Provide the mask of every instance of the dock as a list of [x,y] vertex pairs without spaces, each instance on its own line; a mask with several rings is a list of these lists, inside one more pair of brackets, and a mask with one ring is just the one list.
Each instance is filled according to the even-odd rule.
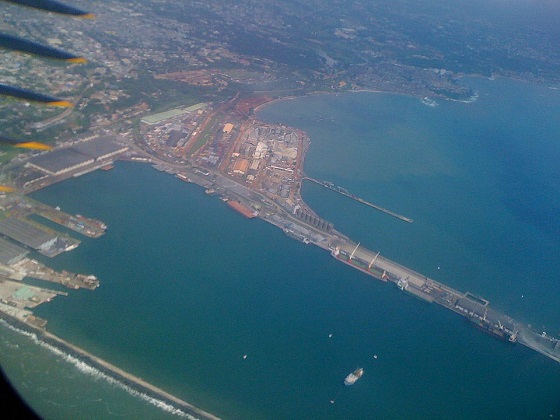
[[491,307],[488,300],[469,292],[463,293],[381,256],[379,252],[374,252],[350,241],[338,239],[332,242],[331,255],[340,261],[376,279],[394,284],[401,290],[425,302],[437,304],[459,315],[464,317],[479,329],[503,341],[514,343],[519,343],[546,356],[560,363],[560,339],[549,336],[545,333],[539,334],[526,325]]
[[387,209],[380,206],[367,201],[349,192],[345,189],[341,187],[337,186],[331,182],[318,180],[310,177],[305,177],[301,180],[308,180],[324,187],[361,203],[372,208],[409,223],[413,223],[413,219],[407,217],[399,214]]
[[72,230],[88,237],[97,238],[105,234],[106,226],[103,222],[77,214],[78,215],[71,215],[41,203],[36,202],[36,205],[34,209],[36,214],[46,219]]
[[24,258],[12,267],[25,277],[56,283],[72,289],[78,289],[83,288],[93,290],[99,286],[99,281],[96,276],[92,275],[79,274],[71,272],[65,270],[57,271],[46,266],[35,260],[27,258]]

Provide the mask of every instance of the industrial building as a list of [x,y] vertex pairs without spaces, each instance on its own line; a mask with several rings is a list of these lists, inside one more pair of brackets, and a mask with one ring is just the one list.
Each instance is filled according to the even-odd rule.
[[15,264],[24,258],[30,252],[23,248],[7,240],[0,238],[0,264],[7,266]]
[[93,163],[94,159],[90,157],[69,149],[60,149],[34,157],[28,161],[27,166],[37,169],[53,176],[58,176],[71,171],[88,165]]
[[46,252],[56,244],[58,237],[24,220],[13,218],[7,218],[0,221],[0,234],[10,238],[28,247],[42,252]]
[[247,171],[249,167],[249,161],[246,159],[238,159],[235,164],[233,168],[233,173],[244,175]]
[[102,137],[96,139],[80,142],[73,145],[70,149],[88,157],[92,158],[96,161],[109,159],[118,155],[126,151],[129,147],[120,145],[108,137]]
[[235,126],[231,123],[226,123],[224,127],[223,128],[223,133],[230,134],[234,127]]
[[79,142],[68,148],[55,150],[32,158],[28,161],[27,165],[31,167],[53,176],[59,176],[71,171],[93,164],[99,161],[107,160],[120,154],[127,150],[128,146],[122,146],[111,139],[107,137]]

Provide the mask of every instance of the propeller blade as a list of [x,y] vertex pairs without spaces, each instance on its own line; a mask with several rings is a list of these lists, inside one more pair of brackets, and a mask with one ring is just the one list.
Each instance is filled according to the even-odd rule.
[[44,57],[68,61],[74,63],[82,63],[87,61],[86,59],[63,51],[31,41],[5,34],[0,34],[0,47],[21,52],[28,53]]
[[53,147],[44,143],[37,142],[33,141],[23,141],[16,139],[11,138],[2,136],[0,136],[0,144],[5,144],[10,145],[14,147],[29,149],[34,150],[52,150]]
[[32,91],[0,84],[0,95],[8,96],[23,100],[42,103],[50,106],[63,107],[73,107],[73,104],[70,102],[46,95],[37,93]]
[[54,0],[2,0],[12,3],[29,7],[48,11],[56,13],[78,17],[83,18],[94,18],[95,15],[73,7],[64,4]]

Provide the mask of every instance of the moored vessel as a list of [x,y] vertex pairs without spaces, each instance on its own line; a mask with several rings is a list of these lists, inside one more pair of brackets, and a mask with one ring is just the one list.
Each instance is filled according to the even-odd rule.
[[237,201],[228,201],[227,203],[228,205],[239,213],[248,218],[254,218],[258,215],[257,214],[256,212]]

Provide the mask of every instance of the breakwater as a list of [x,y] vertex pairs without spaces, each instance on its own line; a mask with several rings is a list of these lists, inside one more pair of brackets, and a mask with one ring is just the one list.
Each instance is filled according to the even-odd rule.
[[42,345],[46,346],[56,353],[62,355],[84,372],[103,376],[106,380],[123,388],[127,391],[174,415],[191,419],[205,419],[214,420],[219,418],[206,412],[147,382],[76,346],[42,329],[37,328],[0,310],[0,318],[9,326],[34,337]]
[[345,189],[330,182],[326,181],[317,180],[313,178],[309,177],[305,177],[301,180],[308,180],[340,194],[363,204],[367,206],[375,209],[396,218],[409,223],[413,223],[413,219],[407,217],[375,204],[367,201],[351,193]]

